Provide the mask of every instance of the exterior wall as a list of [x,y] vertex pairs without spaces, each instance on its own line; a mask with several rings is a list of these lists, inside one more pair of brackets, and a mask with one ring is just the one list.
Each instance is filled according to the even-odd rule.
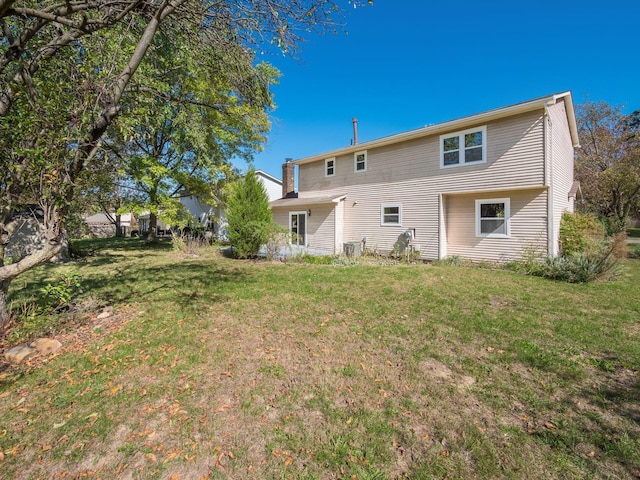
[[184,206],[193,217],[202,225],[206,226],[211,216],[213,215],[214,211],[213,207],[200,202],[198,198],[194,195],[190,195],[188,196],[184,196],[179,198],[180,203]]
[[565,103],[562,101],[548,108],[549,115],[548,138],[550,179],[552,190],[550,209],[552,213],[552,223],[551,240],[554,250],[550,253],[554,255],[558,254],[557,248],[559,237],[560,220],[564,211],[574,211],[574,201],[568,198],[568,194],[572,187],[574,179],[574,150],[570,136]]
[[5,257],[11,257],[13,261],[17,261],[34,252],[43,248],[46,242],[42,225],[38,219],[31,217],[26,217],[21,221],[11,237],[9,243],[6,248],[5,253]]
[[260,171],[255,171],[258,178],[264,186],[268,196],[270,202],[271,201],[281,198],[282,194],[282,184],[274,181],[266,176]]
[[[443,203],[447,237],[447,256],[457,255],[474,260],[508,261],[520,257],[525,249],[532,249],[539,254],[546,255],[547,249],[547,189],[534,189],[444,196]],[[475,200],[490,198],[510,198],[510,238],[477,237],[476,232],[476,213]]]
[[367,171],[354,173],[354,162],[352,154],[337,157],[335,164],[336,174],[332,177],[325,177],[323,161],[299,165],[299,192],[319,191],[323,192],[350,193],[349,189],[358,188],[372,190],[379,189],[379,185],[394,182],[410,182],[416,179],[429,180],[453,191],[539,186],[544,183],[543,156],[543,112],[541,110],[487,123],[487,163],[447,168],[440,168],[439,134],[367,151]]
[[[415,233],[415,243],[419,244],[423,259],[437,259],[439,255],[439,209],[438,198],[440,193],[458,193],[469,191],[540,187],[544,184],[543,110],[487,123],[487,163],[447,168],[440,168],[440,145],[439,134],[367,151],[367,170],[355,174],[353,155],[337,156],[335,177],[325,177],[325,162],[321,161],[299,165],[299,192],[320,192],[324,195],[347,195],[344,214],[344,241],[360,241],[366,236],[367,247],[389,252],[404,231],[411,230]],[[380,210],[382,203],[402,203],[402,226],[380,226]],[[333,244],[325,243],[324,237],[318,237],[316,247],[331,248]]]
[[300,207],[272,208],[272,215],[275,222],[288,228],[290,213],[303,211],[307,212],[306,222],[306,246],[312,250],[329,254],[339,253],[342,246],[342,239],[337,244],[336,227],[336,215],[341,216],[342,206],[333,204],[322,204]]

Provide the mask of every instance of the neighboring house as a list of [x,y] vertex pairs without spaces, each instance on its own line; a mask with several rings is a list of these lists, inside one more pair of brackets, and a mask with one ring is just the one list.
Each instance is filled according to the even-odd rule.
[[[85,218],[84,221],[87,225],[92,235],[99,238],[103,238],[115,236],[116,232],[116,227],[115,223],[116,219],[116,212],[107,214],[103,213],[98,213]],[[120,224],[122,231],[122,236],[129,236],[133,230],[137,228],[137,223],[135,218],[132,213],[125,213],[120,215]]]
[[[146,236],[149,231],[150,225],[150,213],[147,209],[137,214],[138,230],[138,234],[142,236]],[[170,236],[170,228],[163,222],[158,218],[156,218],[156,235],[159,237]]]
[[[211,206],[201,202],[195,195],[191,195],[185,193],[180,196],[179,201],[189,212],[200,225],[208,229],[212,229],[214,234],[218,239],[227,240],[227,225],[226,216],[223,208]],[[282,190],[282,181],[261,170],[256,170],[255,173],[259,180],[264,186],[270,201],[280,198]]]
[[[521,256],[525,250],[533,249],[543,255],[557,256],[560,220],[563,211],[573,211],[576,189],[574,182],[574,148],[579,145],[571,93],[566,92],[458,119],[304,158],[283,164],[283,198],[270,203],[274,219],[292,232],[292,244],[314,252],[342,253],[347,245],[366,243],[366,248],[382,251],[411,248],[419,250],[422,258],[435,260],[455,255],[475,260],[503,261]],[[294,191],[294,166],[298,166],[298,192]]]

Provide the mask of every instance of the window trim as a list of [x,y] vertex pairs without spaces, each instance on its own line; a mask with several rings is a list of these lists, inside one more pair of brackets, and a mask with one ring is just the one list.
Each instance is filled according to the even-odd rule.
[[[335,176],[336,170],[336,157],[332,157],[330,158],[325,159],[325,177],[331,177]],[[331,167],[333,171],[330,175],[328,172],[329,168]],[[332,161],[332,166],[330,167],[329,166],[330,161],[331,163]]]
[[[402,203],[382,203],[380,210],[380,226],[402,226]],[[384,213],[385,208],[398,208],[398,223],[393,223],[385,222],[385,211]],[[393,214],[387,214],[390,215],[395,215]]]
[[[482,164],[487,162],[486,148],[487,142],[487,128],[485,124],[484,126],[472,128],[460,131],[444,134],[439,136],[440,154],[440,167],[441,169],[471,165]],[[464,135],[481,131],[483,140],[482,145],[482,160],[467,162],[463,160],[465,148],[460,146],[464,146]],[[445,165],[444,160],[444,140],[450,138],[458,136],[459,141],[459,147],[457,151],[459,152],[459,162],[456,164]]]
[[[510,198],[504,198],[476,199],[475,203],[476,213],[475,211],[476,223],[476,237],[493,238],[510,238]],[[481,205],[490,203],[503,203],[505,211],[504,221],[505,223],[505,233],[481,233],[481,223],[483,218],[481,216]],[[486,219],[491,219],[494,217],[486,217]]]
[[[354,153],[354,173],[359,173],[366,172],[367,170],[367,152],[366,150],[364,151],[359,151]],[[364,158],[364,168],[359,170],[357,167],[358,165],[358,156],[363,154]]]

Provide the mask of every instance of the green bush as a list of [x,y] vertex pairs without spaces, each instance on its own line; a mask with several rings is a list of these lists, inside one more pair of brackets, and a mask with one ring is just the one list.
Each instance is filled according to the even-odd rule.
[[80,276],[77,274],[71,274],[67,275],[61,275],[57,284],[47,284],[41,290],[42,295],[39,302],[43,312],[61,310],[68,307],[77,294],[81,292],[81,287]]
[[236,183],[228,202],[227,216],[229,241],[236,256],[240,258],[249,258],[257,255],[262,245],[266,244],[270,233],[274,228],[270,209],[268,196],[263,185],[256,175],[254,169],[250,169],[244,177]]
[[589,254],[598,252],[606,236],[606,231],[605,227],[598,219],[595,215],[588,213],[573,213],[565,212],[561,218],[560,229],[560,244],[562,256],[567,257],[577,254]]

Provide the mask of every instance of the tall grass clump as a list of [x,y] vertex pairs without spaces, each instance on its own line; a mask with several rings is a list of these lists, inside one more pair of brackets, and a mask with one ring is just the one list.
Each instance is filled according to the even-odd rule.
[[527,274],[572,283],[585,283],[604,278],[617,276],[621,267],[620,260],[626,256],[626,236],[621,233],[607,239],[605,226],[592,214],[574,213],[566,212],[561,219],[560,236],[561,254],[557,257],[543,257],[525,252],[521,261],[511,262],[510,267],[515,270],[521,271]]

